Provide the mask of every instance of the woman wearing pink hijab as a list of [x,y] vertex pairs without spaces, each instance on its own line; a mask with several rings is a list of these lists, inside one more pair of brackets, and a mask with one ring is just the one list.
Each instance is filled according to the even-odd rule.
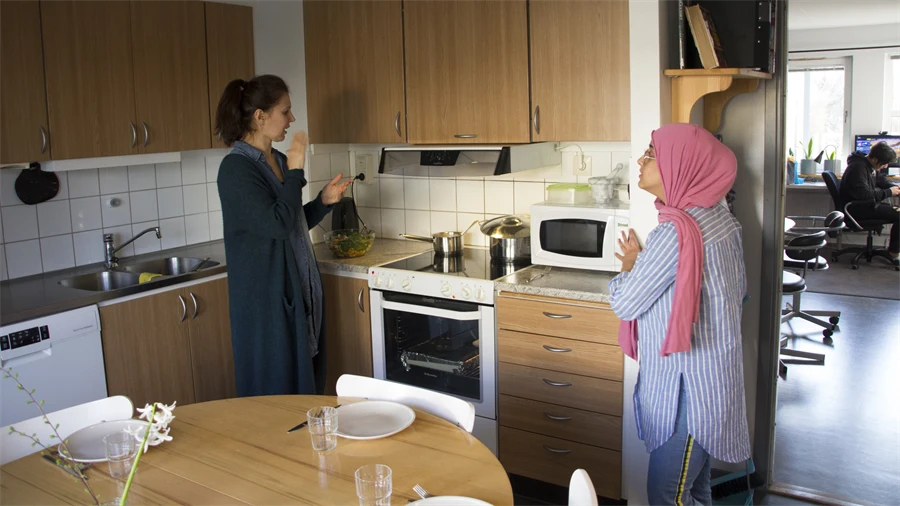
[[651,145],[638,161],[641,167],[638,187],[656,196],[660,223],[648,236],[643,251],[632,230],[620,240],[622,272],[610,282],[611,306],[622,321],[618,342],[627,356],[639,361],[640,372],[634,393],[634,407],[638,433],[650,454],[648,477],[649,504],[710,504],[710,457],[737,464],[751,458],[744,393],[741,327],[742,301],[747,291],[740,226],[722,201],[736,179],[736,159],[732,152],[703,128],[689,124],[669,124],[653,132]]

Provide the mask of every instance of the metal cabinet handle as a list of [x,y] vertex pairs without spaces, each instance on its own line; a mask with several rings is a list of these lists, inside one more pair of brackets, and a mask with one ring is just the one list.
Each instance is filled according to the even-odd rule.
[[455,138],[464,139],[473,139],[478,137],[478,135],[476,134],[457,134],[456,133]]
[[137,141],[137,131],[135,126],[133,122],[129,122],[129,124],[131,128],[133,136],[133,139],[131,144],[131,148],[135,148]]
[[192,300],[194,306],[194,310],[191,319],[195,319],[198,313],[198,304],[197,300],[195,296],[192,292],[188,292]]
[[532,121],[535,132],[538,135],[540,135],[540,110],[539,106],[535,106],[535,109],[532,117]]
[[572,350],[573,349],[563,348],[559,348],[551,347],[547,345],[543,345],[544,349],[551,352],[558,353],[571,352]]
[[402,112],[398,111],[395,117],[394,127],[396,132],[398,136],[402,138],[402,135],[400,129],[400,121],[401,113]]
[[149,140],[149,132],[147,124],[143,121],[141,121],[142,127],[143,125],[144,134],[145,138],[144,139],[143,145],[145,148],[148,144]]
[[568,421],[572,419],[572,417],[562,416],[555,416],[545,412],[544,414],[548,419],[558,421]]
[[365,310],[363,304],[363,295],[365,288],[365,287],[361,288],[360,288],[357,299],[357,303],[359,308],[361,312],[365,313]]
[[571,453],[572,449],[559,449],[547,446],[548,445],[543,445],[544,449],[548,451],[553,453],[566,454]]
[[572,318],[572,316],[571,315],[567,315],[550,313],[545,311],[543,313],[546,317],[556,319],[565,319]]
[[178,295],[178,298],[181,303],[182,307],[182,314],[180,318],[180,322],[184,322],[186,317],[186,310],[187,312],[186,304],[184,298],[180,295]]
[[47,144],[47,135],[45,130],[43,126],[39,126],[40,131],[42,139],[42,143],[40,151],[41,155],[42,154],[46,152]]
[[544,378],[543,381],[547,384],[551,386],[558,387],[565,387],[572,386],[572,382],[555,382]]
[[220,133],[218,133],[216,137],[217,142],[221,143],[222,141],[222,134]]

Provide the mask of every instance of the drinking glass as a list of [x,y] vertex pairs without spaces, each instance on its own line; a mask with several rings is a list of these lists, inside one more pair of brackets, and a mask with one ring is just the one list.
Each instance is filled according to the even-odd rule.
[[127,477],[130,472],[136,456],[137,448],[137,441],[133,435],[124,431],[119,431],[108,435],[103,438],[111,478],[122,478]]
[[356,488],[360,506],[390,506],[391,502],[392,486],[392,471],[388,466],[381,464],[369,464],[363,466],[356,470],[355,475]]
[[308,427],[311,439],[313,449],[320,452],[332,451],[337,445],[338,416],[337,409],[333,407],[317,407],[311,409],[307,412],[308,422]]

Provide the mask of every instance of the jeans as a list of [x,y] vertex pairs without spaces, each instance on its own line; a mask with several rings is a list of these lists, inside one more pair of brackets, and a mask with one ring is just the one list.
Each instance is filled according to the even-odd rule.
[[665,443],[650,453],[647,488],[649,504],[654,506],[659,505],[711,505],[710,468],[710,455],[687,433],[686,410],[686,393],[682,382],[679,394],[679,403],[674,432]]
[[882,202],[870,207],[855,206],[851,207],[852,215],[858,220],[867,220],[871,219],[884,220],[888,221],[891,226],[889,246],[889,252],[896,254],[900,251],[900,213],[889,204],[885,202]]

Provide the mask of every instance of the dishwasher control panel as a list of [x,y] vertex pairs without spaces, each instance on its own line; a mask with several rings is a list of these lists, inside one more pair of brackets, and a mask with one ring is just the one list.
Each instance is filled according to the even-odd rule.
[[45,325],[44,326],[31,328],[22,330],[5,335],[0,336],[0,350],[6,350],[15,349],[33,344],[39,343],[44,340],[48,340],[50,336],[49,326]]

